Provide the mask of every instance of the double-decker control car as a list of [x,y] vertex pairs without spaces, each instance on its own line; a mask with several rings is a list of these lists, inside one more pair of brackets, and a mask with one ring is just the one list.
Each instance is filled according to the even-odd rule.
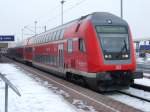
[[10,49],[10,57],[12,55],[11,50],[13,50],[14,57],[21,56],[23,55],[22,60],[35,66],[46,70],[59,75],[68,79],[69,80],[73,80],[82,81],[87,84],[93,89],[103,91],[107,91],[121,89],[129,87],[133,82],[135,78],[142,78],[142,72],[137,72],[136,69],[135,52],[133,46],[133,42],[131,32],[129,26],[126,21],[112,14],[104,12],[96,12],[80,18],[65,24],[37,35],[29,38],[26,40],[26,44],[21,46],[20,49],[18,47]]

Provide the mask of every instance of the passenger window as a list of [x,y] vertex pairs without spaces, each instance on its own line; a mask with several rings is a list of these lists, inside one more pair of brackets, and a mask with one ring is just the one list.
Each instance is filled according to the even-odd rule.
[[68,53],[71,53],[73,50],[73,43],[72,39],[69,39],[67,43],[68,49]]
[[44,42],[42,43],[46,43],[46,35],[44,35]]
[[40,36],[39,41],[40,45],[42,42],[42,38]]
[[50,64],[52,64],[52,56],[50,54]]
[[85,52],[86,51],[85,47],[85,43],[83,39],[80,38],[79,41],[79,49],[81,52]]
[[44,43],[45,39],[45,36],[42,36],[41,39],[42,42],[40,43]]
[[38,40],[38,44],[40,44],[40,37]]
[[60,37],[58,38],[63,39],[64,31],[64,29],[63,29],[60,34]]
[[49,40],[49,34],[47,34],[46,37],[46,42],[50,41]]
[[40,45],[42,42],[42,38],[40,36],[39,41]]
[[35,42],[33,42],[35,45],[36,42],[35,37],[33,41]]
[[60,30],[58,30],[56,36],[55,40],[58,40],[60,35]]
[[47,36],[45,34],[45,41],[44,41],[46,44],[47,40]]
[[57,40],[59,40],[61,32],[61,30],[59,30],[57,36]]
[[41,45],[44,41],[44,39],[41,35]]
[[57,30],[55,36],[53,40],[57,40],[58,31]]
[[56,33],[57,32],[53,32],[53,34],[51,40],[54,40]]
[[44,34],[42,43],[45,43],[46,37]]
[[52,40],[53,32],[51,32],[49,36],[49,42]]

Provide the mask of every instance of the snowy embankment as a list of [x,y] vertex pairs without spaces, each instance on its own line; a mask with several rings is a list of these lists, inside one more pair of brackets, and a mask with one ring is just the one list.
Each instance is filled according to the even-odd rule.
[[[35,81],[23,72],[17,68],[18,67],[12,64],[0,64],[0,73],[5,74],[6,74],[6,77],[17,87],[20,92],[22,96],[20,97],[15,94],[10,88],[9,91],[9,103],[8,110],[11,112],[75,112],[77,111],[73,106],[63,99],[64,98],[60,96],[52,92],[52,91],[45,87],[41,85],[37,82]],[[5,86],[2,80],[0,78],[0,112],[3,112],[4,110],[4,92]]]

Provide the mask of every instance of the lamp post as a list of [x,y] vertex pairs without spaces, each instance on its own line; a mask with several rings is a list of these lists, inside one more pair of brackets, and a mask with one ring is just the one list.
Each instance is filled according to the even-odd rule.
[[59,3],[61,3],[61,23],[63,26],[63,6],[65,2],[64,0],[63,0]]
[[120,7],[121,5],[120,10],[121,17],[123,20],[123,0],[121,0],[120,4],[121,2]]

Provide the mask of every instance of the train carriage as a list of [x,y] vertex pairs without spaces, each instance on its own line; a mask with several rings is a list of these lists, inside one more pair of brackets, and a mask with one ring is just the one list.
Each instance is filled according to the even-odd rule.
[[66,78],[69,80],[76,80],[85,82],[93,89],[103,91],[107,91],[125,88],[129,87],[133,82],[134,78],[142,78],[142,72],[137,72],[136,69],[135,55],[131,33],[128,25],[125,21],[118,17],[112,14],[103,12],[96,12],[82,17],[78,19],[48,31],[35,36],[29,39],[27,44],[25,47],[25,54],[31,55],[25,59],[34,65],[44,69],[57,74]]

